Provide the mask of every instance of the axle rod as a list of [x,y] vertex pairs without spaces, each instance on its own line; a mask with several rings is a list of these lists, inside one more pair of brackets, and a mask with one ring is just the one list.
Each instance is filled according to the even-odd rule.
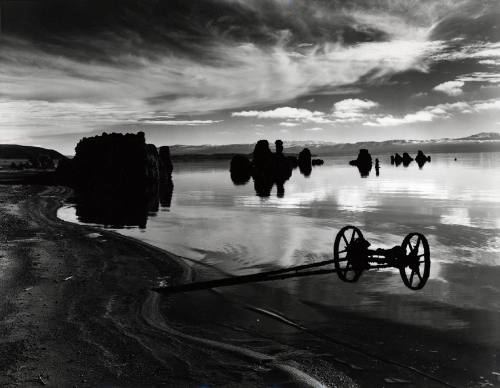
[[237,276],[226,278],[207,281],[189,283],[171,286],[153,288],[152,290],[156,292],[165,294],[206,289],[256,282],[277,280],[289,278],[332,273],[337,271],[334,269],[325,269],[309,271],[302,271],[304,270],[324,266],[329,264],[333,264],[333,260],[328,260],[315,263],[301,265],[283,269],[248,275]]

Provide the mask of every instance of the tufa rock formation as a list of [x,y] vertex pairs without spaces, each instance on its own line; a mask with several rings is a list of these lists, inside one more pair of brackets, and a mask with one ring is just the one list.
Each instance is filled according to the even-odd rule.
[[234,184],[239,185],[244,185],[250,180],[252,171],[252,165],[249,159],[244,155],[236,155],[231,159],[230,170],[231,178]]
[[234,184],[238,185],[247,183],[253,177],[255,190],[257,195],[263,197],[270,196],[273,186],[277,185],[277,193],[278,197],[284,196],[284,183],[292,176],[292,170],[298,166],[303,174],[307,176],[311,173],[311,152],[306,148],[301,151],[298,158],[284,154],[283,142],[280,140],[275,140],[275,152],[273,153],[270,148],[268,140],[259,140],[256,144],[252,156],[252,161],[245,155],[235,155],[232,159],[230,165],[231,178]]
[[350,161],[349,164],[357,167],[362,178],[363,177],[367,177],[369,174],[372,168],[372,159],[371,155],[367,149],[360,149],[358,154],[357,159],[353,160]]
[[161,147],[159,152],[153,144],[146,144],[144,133],[140,132],[136,134],[104,134],[80,140],[75,149],[75,157],[71,160],[61,161],[56,171],[59,181],[71,185],[75,190],[75,195],[77,215],[81,221],[100,224],[113,227],[132,226],[145,227],[149,212],[157,211],[160,203],[164,206],[170,206],[173,188],[171,176],[172,166],[168,147]]
[[407,167],[413,160],[413,158],[406,152],[403,153],[402,161],[404,166]]
[[392,156],[391,159],[391,163],[393,158],[393,161],[394,159],[394,163],[397,167],[398,166],[402,163],[403,159],[401,155],[398,153],[396,153],[392,159]]
[[431,157],[424,154],[423,152],[424,151],[418,150],[417,157],[416,155],[415,160],[420,168],[422,168],[426,162],[430,162],[431,161]]
[[311,174],[312,168],[311,152],[308,148],[304,148],[299,154],[298,159],[298,163],[299,169],[302,174],[307,177]]
[[136,134],[119,134],[115,133],[109,134],[104,133],[100,136],[80,139],[75,149],[75,157],[71,160],[60,162],[56,171],[59,178],[64,182],[80,188],[91,188],[95,186],[103,187],[114,186],[125,186],[145,184],[156,184],[163,180],[168,180],[172,172],[172,165],[168,147],[161,147],[160,154],[154,145],[146,144],[143,131]]

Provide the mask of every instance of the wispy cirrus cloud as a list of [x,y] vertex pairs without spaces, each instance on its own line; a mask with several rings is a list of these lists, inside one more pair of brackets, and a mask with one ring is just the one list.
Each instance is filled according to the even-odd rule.
[[[437,62],[470,58],[482,66],[493,66],[499,60],[500,44],[493,42],[450,39],[439,29],[451,29],[447,23],[455,17],[468,19],[487,14],[489,0],[479,3],[473,0],[371,0],[323,2],[310,1],[204,0],[194,2],[142,2],[140,6],[106,0],[95,2],[84,0],[59,8],[55,2],[46,2],[50,12],[40,13],[38,7],[27,1],[22,10],[10,18],[0,40],[0,103],[5,108],[0,119],[0,134],[4,139],[31,134],[83,133],[100,128],[139,125],[154,126],[156,132],[162,125],[168,133],[187,133],[186,127],[202,127],[221,126],[233,119],[249,118],[280,121],[279,127],[306,126],[349,125],[380,120],[392,123],[399,120],[421,122],[429,118],[429,112],[416,110],[406,116],[393,111],[392,122],[382,110],[388,109],[389,104],[377,104],[377,94],[370,94],[370,100],[362,94],[368,88],[386,83],[395,74],[429,74]],[[492,69],[469,70],[450,82],[497,82]],[[360,96],[337,102],[328,112],[328,97],[337,95]],[[461,85],[444,91],[458,95]],[[398,86],[385,96],[398,96]],[[11,2],[6,2],[2,12],[8,12]],[[302,99],[308,102],[305,109],[299,106]],[[439,76],[434,85],[444,81]]]
[[[103,25],[86,31],[78,29],[88,23],[85,10],[73,29],[70,22],[78,13],[64,14],[64,10],[54,9],[55,14],[70,20],[60,26],[51,20],[36,20],[33,26],[20,23],[15,38],[4,35],[0,44],[0,73],[1,99],[22,111],[25,104],[41,105],[36,101],[46,101],[45,113],[37,112],[38,123],[29,130],[35,132],[53,131],[55,126],[50,124],[53,111],[70,118],[74,109],[75,122],[67,126],[68,130],[78,127],[80,132],[112,123],[116,124],[133,122],[153,111],[176,116],[210,114],[217,111],[255,105],[276,104],[313,92],[334,94],[336,89],[343,93],[363,77],[376,78],[412,69],[423,71],[428,69],[427,56],[439,50],[441,43],[427,39],[437,14],[428,13],[428,8],[416,3],[403,11],[388,1],[382,1],[375,6],[365,1],[354,6],[343,4],[312,4],[300,1],[289,4],[270,3],[266,13],[259,2],[221,2],[214,0],[228,15],[224,18],[216,18],[210,1],[202,1],[197,9],[192,8],[192,24],[188,26],[180,16],[176,26],[171,24],[171,11],[154,18],[167,23],[143,24],[149,13],[135,15],[119,7],[113,15],[98,15],[91,27]],[[7,127],[23,127],[29,115],[21,119],[11,117]],[[302,119],[312,122],[324,123],[325,117],[314,115]],[[206,119],[190,120],[194,126],[210,124]],[[51,40],[38,32],[48,29],[54,34]],[[86,120],[79,120],[79,112],[87,111]],[[115,106],[113,112],[103,109],[108,104]],[[244,13],[255,16],[249,24]],[[160,125],[162,120],[153,120],[150,124]],[[164,125],[174,125],[168,120],[163,120]],[[25,32],[21,26],[29,26]]]
[[428,106],[421,110],[401,116],[385,115],[372,117],[371,120],[364,122],[363,125],[368,126],[388,127],[395,126],[418,123],[428,123],[440,119],[448,119],[457,114],[466,114],[479,113],[489,111],[500,110],[500,99],[491,99],[489,100],[466,102],[460,102],[439,104],[434,106]]

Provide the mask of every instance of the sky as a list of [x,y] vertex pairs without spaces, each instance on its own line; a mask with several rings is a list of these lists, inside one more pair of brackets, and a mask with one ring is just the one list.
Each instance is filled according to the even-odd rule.
[[0,0],[0,142],[44,146],[71,155],[79,138],[107,132],[145,132],[148,141],[158,145],[251,143],[263,138],[268,139],[350,142],[373,140],[460,137],[475,133],[500,131],[500,1],[496,0],[72,0]]

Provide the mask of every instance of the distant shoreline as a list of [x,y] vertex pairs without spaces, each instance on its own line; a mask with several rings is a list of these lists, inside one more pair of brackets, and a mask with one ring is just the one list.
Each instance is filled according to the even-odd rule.
[[[458,143],[448,144],[409,144],[393,145],[389,146],[376,143],[374,144],[355,144],[331,146],[327,149],[320,146],[308,146],[312,153],[313,157],[344,157],[351,158],[355,157],[361,148],[367,148],[371,154],[378,155],[385,155],[389,161],[391,154],[407,152],[411,155],[416,154],[419,149],[423,150],[425,154],[451,154],[472,153],[495,152],[500,152],[500,141],[485,142],[470,144],[462,144]],[[175,162],[187,162],[213,160],[229,161],[236,155],[246,155],[251,156],[251,151],[239,153],[238,152],[230,153],[201,153],[179,154],[172,154],[171,159]],[[297,154],[301,151],[292,149],[286,149],[284,154],[293,155]]]

